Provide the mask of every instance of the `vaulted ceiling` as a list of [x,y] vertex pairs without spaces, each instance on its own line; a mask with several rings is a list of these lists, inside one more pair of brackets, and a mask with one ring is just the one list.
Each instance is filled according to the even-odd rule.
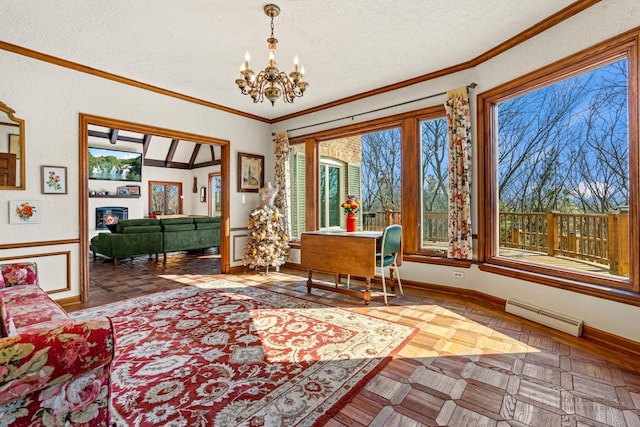
[[[216,165],[220,165],[221,153],[220,146],[198,143],[191,141],[167,138],[161,136],[121,130],[94,125],[90,125],[88,131],[89,145],[119,150],[139,152],[143,153],[143,166],[150,166],[189,170]],[[108,141],[109,146],[105,145]]]
[[292,104],[286,104],[279,100],[273,108],[268,101],[254,105],[248,96],[241,95],[235,83],[245,51],[249,50],[252,56],[251,67],[255,72],[265,67],[268,54],[266,40],[269,35],[269,20],[263,13],[264,2],[249,0],[192,0],[186,1],[164,0],[31,0],[3,2],[0,17],[0,41],[25,48],[267,119],[273,119],[461,64],[474,59],[573,3],[573,0],[533,0],[521,1],[499,0],[273,0],[281,9],[281,15],[275,19],[275,36],[279,41],[276,59],[281,70],[291,72],[293,55],[298,54],[306,70],[306,78],[310,84],[307,93]]

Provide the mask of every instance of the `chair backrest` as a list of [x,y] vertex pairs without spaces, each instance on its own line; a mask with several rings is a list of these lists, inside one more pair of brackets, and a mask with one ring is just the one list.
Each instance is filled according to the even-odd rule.
[[382,240],[382,248],[381,248],[383,257],[389,255],[399,253],[401,250],[401,244],[402,226],[395,224],[386,227],[383,233]]

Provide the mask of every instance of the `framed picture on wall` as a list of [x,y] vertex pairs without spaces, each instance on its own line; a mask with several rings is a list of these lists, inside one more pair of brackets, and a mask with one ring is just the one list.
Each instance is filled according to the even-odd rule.
[[264,156],[238,152],[238,192],[257,192],[264,184]]
[[127,187],[129,190],[129,195],[134,196],[139,196],[140,194],[140,186],[136,185],[128,185]]
[[121,186],[117,187],[117,195],[120,197],[126,197],[130,196],[130,187],[126,186]]
[[60,166],[41,166],[41,190],[42,194],[67,194],[67,168]]
[[40,201],[34,200],[18,200],[9,202],[9,224],[29,224],[40,223],[41,214],[42,216]]

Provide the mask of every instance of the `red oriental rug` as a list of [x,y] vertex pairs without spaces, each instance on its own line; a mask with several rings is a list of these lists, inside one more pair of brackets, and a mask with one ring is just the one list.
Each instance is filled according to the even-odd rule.
[[204,287],[192,286],[71,313],[75,319],[103,315],[112,317],[116,333],[116,354],[113,367],[112,402],[113,421],[119,426],[310,426],[323,424],[351,398],[416,332],[413,328],[262,289],[218,279]]

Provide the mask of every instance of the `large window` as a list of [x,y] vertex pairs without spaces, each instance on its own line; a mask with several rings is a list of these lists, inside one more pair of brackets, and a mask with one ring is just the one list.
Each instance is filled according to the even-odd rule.
[[446,118],[441,117],[423,119],[419,121],[421,148],[421,223],[422,231],[421,235],[420,248],[433,254],[442,256],[446,254],[448,239],[448,150],[447,125]]
[[182,183],[178,182],[167,182],[149,181],[149,193],[150,197],[149,204],[151,213],[155,215],[167,215],[182,214]]
[[593,55],[573,60],[569,59],[546,69],[535,78],[523,78],[480,96],[484,112],[483,129],[477,133],[488,136],[483,142],[482,156],[485,182],[482,199],[486,200],[483,222],[488,230],[484,251],[486,260],[492,263],[557,277],[628,289],[638,290],[637,269],[630,260],[637,260],[638,242],[629,238],[637,233],[638,173],[631,165],[637,165],[637,108],[630,109],[630,99],[637,103],[637,94],[630,83],[630,69],[637,66],[634,55],[628,57],[626,49],[615,51],[594,51]]
[[344,225],[340,206],[344,198],[344,184],[345,178],[344,165],[339,162],[332,160],[326,159],[321,161],[319,182],[320,182],[319,194],[320,196],[320,229],[331,228],[338,228]]

